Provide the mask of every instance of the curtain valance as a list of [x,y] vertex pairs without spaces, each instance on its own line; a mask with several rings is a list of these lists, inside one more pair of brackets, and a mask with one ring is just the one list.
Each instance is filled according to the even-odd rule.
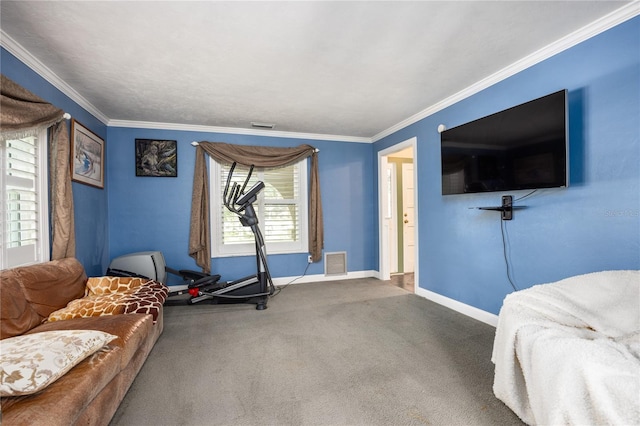
[[38,97],[3,75],[1,75],[0,97],[0,140],[17,139],[28,136],[35,136],[41,131],[59,122],[63,119],[64,111],[47,102]]
[[205,158],[207,154],[220,163],[229,165],[235,162],[242,165],[249,166],[253,165],[258,168],[266,168],[283,167],[297,162],[311,156],[311,167],[309,187],[309,251],[314,262],[321,259],[323,246],[323,226],[317,155],[316,149],[309,145],[301,145],[297,147],[271,147],[236,145],[214,142],[199,142],[196,151],[196,158],[193,187],[190,234],[189,241],[189,254],[206,273],[210,272],[211,258],[210,253],[211,241],[209,211],[209,197],[208,178]]
[[1,79],[0,92],[0,141],[36,136],[43,130],[53,126],[49,143],[49,168],[51,229],[52,249],[51,256],[52,260],[75,256],[75,241],[74,212],[69,160],[70,150],[68,129],[64,118],[64,111],[45,101],[3,75],[0,75]]

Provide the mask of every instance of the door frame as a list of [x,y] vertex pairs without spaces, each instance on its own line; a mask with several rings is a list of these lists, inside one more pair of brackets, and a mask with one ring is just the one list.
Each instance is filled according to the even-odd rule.
[[386,176],[387,157],[392,154],[407,148],[412,148],[413,152],[414,178],[414,193],[415,223],[415,258],[414,281],[414,294],[419,281],[419,226],[418,195],[419,191],[418,186],[418,165],[416,159],[417,155],[417,137],[411,138],[378,152],[378,207],[379,229],[378,233],[379,237],[379,279],[384,280],[391,280],[389,263],[390,255],[389,251],[388,230],[385,225],[385,216],[384,211],[387,204],[387,196],[388,192]]
[[[407,200],[414,198],[411,200],[411,206],[413,209],[413,224],[412,222],[413,232],[411,233],[405,231],[404,219],[406,216],[402,217],[403,226],[402,230],[403,234],[403,246],[402,250],[403,254],[403,272],[407,274],[409,268],[411,272],[415,272],[415,243],[416,239],[415,228],[415,223],[417,222],[417,218],[415,215],[415,187],[413,187],[413,197],[405,197],[407,190],[407,186],[405,182],[405,171],[410,165],[411,171],[411,176],[412,184],[415,183],[414,159],[412,158],[411,163],[405,162],[401,163],[402,189],[402,210],[404,215],[407,215]],[[408,240],[407,236],[413,234],[413,248],[409,250]],[[408,267],[408,260],[413,256],[411,268]],[[407,256],[407,252],[411,252],[411,256]]]

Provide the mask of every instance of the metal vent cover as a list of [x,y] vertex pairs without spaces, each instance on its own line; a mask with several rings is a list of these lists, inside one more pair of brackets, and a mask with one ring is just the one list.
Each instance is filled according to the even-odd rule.
[[325,258],[324,262],[325,268],[325,275],[347,275],[347,255],[346,250],[342,252],[337,252],[325,253]]

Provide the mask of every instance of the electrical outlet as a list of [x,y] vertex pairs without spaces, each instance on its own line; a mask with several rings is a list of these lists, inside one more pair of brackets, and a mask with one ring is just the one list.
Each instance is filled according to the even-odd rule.
[[313,263],[312,256],[310,255],[308,255],[308,263]]

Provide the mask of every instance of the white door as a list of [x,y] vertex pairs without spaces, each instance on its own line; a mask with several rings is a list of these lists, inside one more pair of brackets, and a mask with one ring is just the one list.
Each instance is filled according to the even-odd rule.
[[402,220],[403,224],[403,269],[405,273],[409,273],[414,272],[415,264],[415,209],[414,202],[415,198],[414,179],[414,167],[412,163],[402,163],[402,184],[403,192],[402,196],[403,212],[403,216]]

